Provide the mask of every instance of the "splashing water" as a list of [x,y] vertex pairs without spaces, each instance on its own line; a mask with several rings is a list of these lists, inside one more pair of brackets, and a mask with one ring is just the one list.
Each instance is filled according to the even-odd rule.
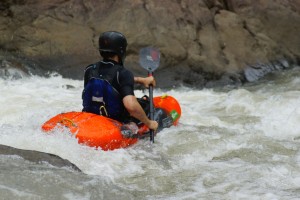
[[[0,79],[0,144],[23,149],[40,151],[57,155],[77,165],[83,173],[77,172],[67,168],[54,167],[46,163],[33,163],[16,156],[0,155],[0,197],[6,199],[297,199],[300,195],[300,154],[299,150],[300,128],[300,68],[290,70],[271,74],[268,79],[233,90],[215,90],[211,89],[197,90],[183,87],[167,91],[156,89],[154,95],[168,94],[174,96],[182,106],[182,116],[178,126],[165,129],[156,136],[156,141],[153,145],[146,139],[129,148],[106,152],[78,144],[76,138],[66,131],[47,134],[40,130],[41,125],[49,118],[61,112],[82,110],[81,101],[82,81],[65,79],[57,75],[46,78],[31,76],[16,80]],[[144,91],[136,91],[136,96],[142,96]]]

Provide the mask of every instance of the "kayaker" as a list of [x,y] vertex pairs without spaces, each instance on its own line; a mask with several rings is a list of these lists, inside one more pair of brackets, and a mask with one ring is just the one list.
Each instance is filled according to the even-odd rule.
[[158,123],[148,118],[144,110],[135,96],[134,91],[134,84],[136,83],[143,84],[146,88],[151,84],[155,87],[155,79],[152,77],[134,77],[131,71],[127,70],[124,66],[124,62],[126,55],[127,41],[125,37],[122,33],[114,31],[109,31],[101,34],[99,38],[99,50],[102,60],[86,67],[84,75],[84,88],[82,96],[83,100],[83,111],[106,116],[124,123],[131,124],[138,120],[144,124],[150,129],[156,130],[158,127]]

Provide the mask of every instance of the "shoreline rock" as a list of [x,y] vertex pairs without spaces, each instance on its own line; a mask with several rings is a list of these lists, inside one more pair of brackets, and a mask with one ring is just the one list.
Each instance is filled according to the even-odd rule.
[[[113,1],[71,0],[47,0],[43,1],[31,0],[14,1],[8,0],[2,0],[0,7],[0,61],[11,59],[10,55],[14,55],[14,60],[9,62],[29,66],[34,73],[45,74],[49,71],[55,71],[67,78],[82,79],[84,68],[88,65],[95,62],[100,58],[97,48],[98,35],[103,31],[116,30],[125,34],[129,42],[128,53],[125,63],[127,68],[131,69],[136,75],[146,75],[145,71],[138,65],[138,53],[140,48],[151,45],[160,49],[162,55],[160,67],[156,72],[158,82],[163,88],[184,84],[199,88],[221,84],[239,84],[245,81],[254,81],[267,71],[271,70],[270,64],[285,60],[291,65],[300,64],[300,37],[298,37],[300,30],[300,2],[285,0],[272,2],[260,0],[256,1],[248,0],[189,0],[185,1],[159,0]],[[261,70],[257,71],[257,65]]]

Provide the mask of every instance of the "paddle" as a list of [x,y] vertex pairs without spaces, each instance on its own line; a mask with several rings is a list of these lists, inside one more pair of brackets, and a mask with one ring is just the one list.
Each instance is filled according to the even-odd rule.
[[[160,60],[160,53],[158,49],[151,47],[147,47],[140,49],[139,56],[139,60],[142,67],[148,71],[148,76],[153,76],[153,72],[158,68]],[[150,109],[150,120],[153,120],[154,116],[153,96],[153,87],[151,84],[149,87],[149,91]],[[150,141],[154,143],[154,131],[152,130],[150,130]]]

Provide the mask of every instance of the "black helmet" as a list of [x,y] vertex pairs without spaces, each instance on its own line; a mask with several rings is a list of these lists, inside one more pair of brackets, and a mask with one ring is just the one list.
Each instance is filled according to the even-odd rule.
[[126,56],[126,53],[127,41],[125,37],[122,33],[114,31],[109,31],[101,34],[99,38],[99,47],[100,55],[103,51],[103,53],[107,52],[110,53],[114,53],[119,56],[120,61],[123,63]]

